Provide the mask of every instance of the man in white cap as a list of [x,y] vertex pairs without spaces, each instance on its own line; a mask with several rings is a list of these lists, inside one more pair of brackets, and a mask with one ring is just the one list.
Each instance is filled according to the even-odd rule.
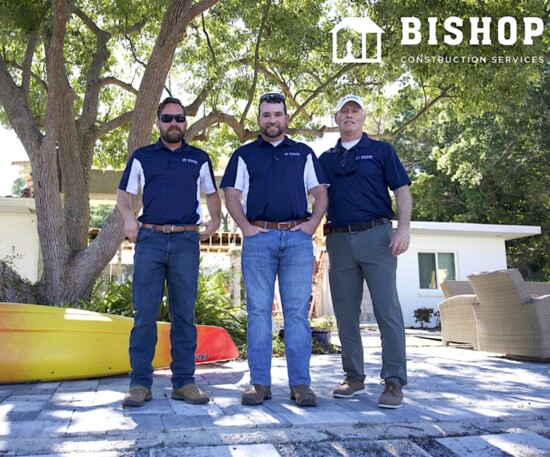
[[[407,382],[404,322],[396,288],[397,256],[409,248],[409,229],[412,209],[411,182],[393,147],[387,143],[371,139],[362,129],[365,118],[365,105],[358,95],[347,95],[338,102],[335,118],[341,136],[335,147],[320,155],[320,163],[330,184],[328,189],[329,201],[325,230],[330,261],[329,281],[342,349],[342,362],[346,377],[343,383],[332,392],[335,398],[349,398],[365,392],[365,381],[363,350],[359,323],[364,281],[367,282],[382,340],[382,364],[381,377],[385,388],[377,403],[380,408],[399,408],[403,401],[402,388]],[[391,220],[394,216],[389,188],[394,193],[397,209],[398,228],[393,232]]]

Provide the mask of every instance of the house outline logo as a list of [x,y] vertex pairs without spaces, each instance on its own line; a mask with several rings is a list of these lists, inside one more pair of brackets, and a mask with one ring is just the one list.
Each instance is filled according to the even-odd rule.
[[[349,17],[345,18],[340,22],[331,30],[333,42],[333,63],[380,63],[382,54],[381,49],[381,35],[385,31],[369,18],[365,17]],[[338,33],[343,29],[349,29],[361,35],[361,57],[354,57],[351,40],[346,43],[347,53],[343,58],[338,58]],[[366,51],[366,36],[371,33],[377,34],[377,48],[376,57],[367,58]]]

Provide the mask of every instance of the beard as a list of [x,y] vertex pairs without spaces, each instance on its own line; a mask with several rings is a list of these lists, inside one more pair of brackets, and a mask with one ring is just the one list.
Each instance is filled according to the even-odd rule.
[[276,138],[283,134],[284,133],[282,129],[278,126],[267,126],[269,127],[264,127],[260,128],[260,130],[261,134],[268,138]]
[[182,142],[184,135],[184,133],[179,127],[173,126],[165,130],[160,130],[161,137],[166,143],[173,144]]

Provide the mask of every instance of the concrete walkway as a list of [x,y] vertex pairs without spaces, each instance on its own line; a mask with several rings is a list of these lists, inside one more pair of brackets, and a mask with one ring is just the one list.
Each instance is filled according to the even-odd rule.
[[273,359],[273,398],[259,407],[248,407],[240,405],[240,394],[249,381],[246,361],[197,366],[196,382],[207,390],[212,400],[208,405],[193,406],[171,399],[170,371],[164,370],[155,372],[153,400],[141,408],[123,410],[121,402],[129,380],[124,376],[88,380],[16,385],[0,385],[0,455],[68,455],[73,454],[93,456],[252,456],[257,457],[324,456],[550,456],[550,364],[509,360],[501,356],[457,347],[442,347],[435,334],[421,331],[408,331],[409,384],[405,390],[405,405],[397,410],[378,409],[376,403],[382,388],[379,384],[380,357],[379,336],[375,331],[364,330],[367,393],[349,400],[332,398],[330,391],[343,380],[339,354],[312,356],[312,386],[318,395],[318,407],[300,409],[290,401],[284,359]]

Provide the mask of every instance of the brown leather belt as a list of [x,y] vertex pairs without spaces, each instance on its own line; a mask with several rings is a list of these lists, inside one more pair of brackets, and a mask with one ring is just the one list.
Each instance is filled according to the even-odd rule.
[[254,221],[250,221],[250,224],[267,229],[283,230],[287,230],[292,228],[308,220],[307,218],[303,218],[305,219],[300,219],[292,221],[282,222],[271,222],[258,220]]
[[200,227],[196,225],[159,225],[143,223],[140,227],[151,229],[165,233],[174,233],[190,231],[197,231]]
[[343,227],[329,227],[326,231],[329,233],[355,233],[360,232],[371,229],[377,226],[389,223],[391,219],[385,218],[378,218],[371,221],[366,222],[358,224],[354,224]]

